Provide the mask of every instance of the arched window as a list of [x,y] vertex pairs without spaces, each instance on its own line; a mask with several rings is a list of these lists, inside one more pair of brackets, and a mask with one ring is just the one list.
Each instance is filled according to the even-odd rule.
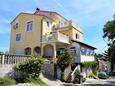
[[54,52],[53,47],[52,45],[46,45],[44,48],[44,56],[47,57],[53,57]]
[[29,47],[28,46],[25,50],[25,55],[31,55],[31,48]]
[[35,47],[34,50],[34,54],[36,55],[40,55],[41,51],[40,47]]

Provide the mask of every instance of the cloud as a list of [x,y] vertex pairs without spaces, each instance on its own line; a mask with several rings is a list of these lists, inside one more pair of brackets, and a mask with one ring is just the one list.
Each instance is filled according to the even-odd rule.
[[0,34],[9,34],[10,32],[10,27],[7,23],[7,25],[1,25],[0,23]]
[[9,51],[9,48],[7,47],[0,47],[0,51],[3,52]]
[[67,9],[63,6],[65,5],[63,5],[57,0],[53,0],[59,7],[63,9],[62,11],[68,12],[67,11]]

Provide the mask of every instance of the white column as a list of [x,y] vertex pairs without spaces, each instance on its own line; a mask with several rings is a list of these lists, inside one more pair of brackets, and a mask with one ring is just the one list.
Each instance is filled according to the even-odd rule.
[[4,59],[5,55],[3,55],[2,58],[2,64],[4,64]]
[[54,50],[54,55],[53,60],[55,64],[56,61],[57,52],[56,49],[56,44],[53,44]]

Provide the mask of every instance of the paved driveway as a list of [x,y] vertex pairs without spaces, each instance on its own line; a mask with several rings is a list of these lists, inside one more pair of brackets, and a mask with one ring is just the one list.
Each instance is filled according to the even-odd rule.
[[103,79],[98,80],[92,79],[87,79],[87,81],[83,84],[74,84],[70,83],[66,84],[68,83],[63,84],[63,86],[115,86],[115,78],[109,78],[111,79],[101,80]]
[[108,79],[103,79],[105,80],[101,79],[100,80],[90,79],[89,80],[87,79],[88,80],[84,83],[85,85],[86,86],[115,86],[115,78],[111,77]]

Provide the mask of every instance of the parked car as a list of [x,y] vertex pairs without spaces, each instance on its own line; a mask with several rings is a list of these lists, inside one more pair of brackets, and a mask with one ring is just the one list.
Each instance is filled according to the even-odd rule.
[[100,72],[98,75],[99,78],[101,79],[105,79],[109,78],[109,75],[105,72]]

